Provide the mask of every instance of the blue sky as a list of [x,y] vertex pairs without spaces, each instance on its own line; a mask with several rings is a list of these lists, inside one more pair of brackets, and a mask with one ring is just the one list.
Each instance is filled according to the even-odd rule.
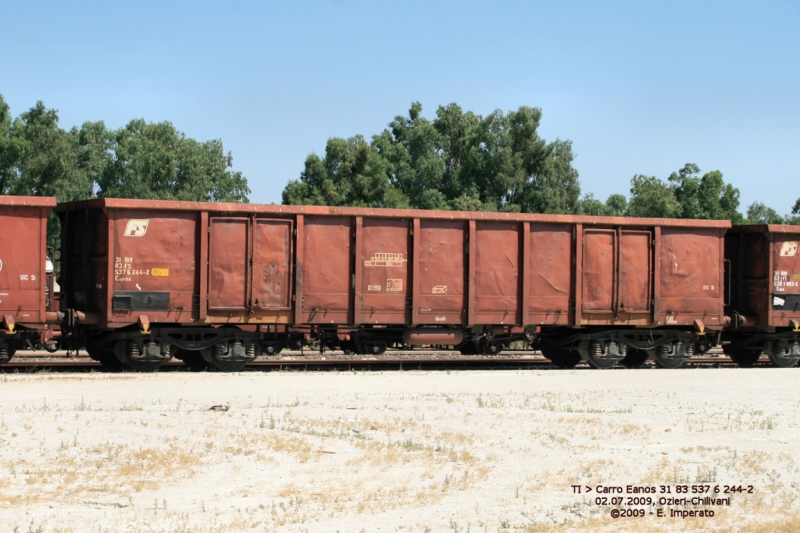
[[480,115],[532,105],[544,110],[540,136],[572,140],[583,191],[604,200],[610,193],[628,193],[631,176],[638,173],[664,178],[690,161],[705,171],[722,170],[726,181],[741,189],[742,209],[757,199],[786,215],[800,192],[800,2],[590,1],[515,2],[395,2],[332,0],[315,2],[0,2],[0,90],[15,117],[40,101],[58,110],[63,128],[103,119],[108,127],[119,128],[134,118],[169,122],[197,140],[220,139],[250,183],[252,202],[279,203],[285,183],[299,176],[308,153],[322,153],[328,137],[377,134],[395,115],[405,115],[412,101],[421,101],[424,115],[433,117],[438,106],[453,102]]

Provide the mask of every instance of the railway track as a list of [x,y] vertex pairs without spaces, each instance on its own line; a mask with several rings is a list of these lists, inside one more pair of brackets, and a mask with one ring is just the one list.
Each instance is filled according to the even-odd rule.
[[[270,369],[303,369],[312,368],[316,370],[349,368],[428,369],[461,368],[466,369],[497,368],[555,368],[552,362],[537,352],[505,352],[498,356],[465,356],[449,351],[396,351],[377,356],[353,356],[334,351],[326,354],[303,355],[299,352],[287,352],[277,358],[260,358],[248,364],[245,370],[254,371]],[[78,371],[96,371],[102,369],[101,364],[82,354],[34,352],[18,352],[12,361],[0,367],[0,372],[10,372],[51,370]],[[736,365],[720,351],[711,350],[706,356],[689,358],[682,366],[687,368],[704,366],[713,367]],[[188,369],[180,360],[174,359],[162,365],[161,370],[172,371],[182,371]],[[769,359],[765,355],[758,361],[757,366],[771,366]],[[655,364],[649,361],[642,368],[656,368]],[[583,363],[576,368],[590,368]]]

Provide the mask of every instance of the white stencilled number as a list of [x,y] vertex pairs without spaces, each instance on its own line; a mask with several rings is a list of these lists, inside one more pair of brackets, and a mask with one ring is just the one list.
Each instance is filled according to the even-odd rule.
[[35,275],[31,275],[31,280],[34,281],[36,280],[36,276]]

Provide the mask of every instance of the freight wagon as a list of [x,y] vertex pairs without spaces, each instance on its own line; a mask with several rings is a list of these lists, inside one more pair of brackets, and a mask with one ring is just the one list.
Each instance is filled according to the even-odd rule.
[[13,196],[0,196],[0,364],[8,362],[17,349],[54,346],[53,328],[60,321],[53,293],[53,284],[52,265],[46,254],[47,218],[55,203],[55,198]]
[[607,368],[619,362],[636,367],[648,357],[670,368],[718,343],[724,326],[724,235],[730,224],[726,221],[584,217],[576,216],[200,203],[105,199],[59,205],[56,209],[62,223],[62,308],[71,310],[70,333],[96,359],[108,365],[123,364],[138,370],[153,370],[173,356],[196,368],[239,369],[260,354],[275,354],[285,347],[315,340],[323,346],[379,354],[388,346],[453,345],[465,353],[493,354],[515,340],[533,343],[559,366],[570,367],[585,359],[592,367]]
[[800,254],[797,249],[800,242],[800,227],[783,225],[735,226],[726,236],[726,261],[729,265],[728,282],[729,299],[726,312],[731,318],[731,327],[725,338],[730,342],[724,346],[726,353],[740,366],[752,366],[764,351],[775,365],[782,367],[795,366],[800,358]]

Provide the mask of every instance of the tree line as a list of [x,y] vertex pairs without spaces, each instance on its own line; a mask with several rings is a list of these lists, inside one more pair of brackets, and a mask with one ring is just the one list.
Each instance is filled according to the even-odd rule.
[[[616,216],[727,219],[735,223],[779,223],[800,224],[800,198],[790,214],[782,215],[759,201],[749,205],[744,215],[739,211],[739,190],[725,182],[720,171],[703,172],[690,162],[663,180],[654,176],[634,175],[628,195],[612,194],[604,202],[588,194],[582,196],[570,140],[547,141],[539,136],[542,109],[524,106],[506,113],[497,110],[485,117],[451,104],[439,107],[433,121],[422,116],[422,105],[415,101],[406,116],[396,116],[383,131],[371,137],[329,138],[322,156],[312,153],[307,158],[299,179],[289,181],[282,193],[283,204],[406,208]],[[54,196],[61,202],[108,197],[194,201],[247,202],[250,191],[245,176],[232,170],[232,154],[224,152],[221,140],[201,142],[187,137],[169,122],[151,123],[136,118],[120,129],[108,129],[102,120],[66,130],[58,126],[58,111],[46,108],[41,101],[14,119],[0,94],[0,194]],[[52,228],[57,236],[57,220],[53,217]]]
[[[8,104],[0,94],[0,194],[13,195],[54,196],[61,202],[84,200],[99,197],[111,197],[192,201],[221,201],[246,202],[249,189],[245,177],[239,172],[231,172],[232,156],[223,152],[222,142],[218,140],[200,142],[187,137],[169,122],[149,123],[136,118],[118,130],[108,129],[102,121],[84,123],[67,131],[59,127],[58,111],[46,108],[42,101],[12,120]],[[57,216],[51,215],[48,226],[48,244],[57,247],[60,231]]]
[[777,223],[800,224],[800,198],[789,215],[782,216],[759,201],[751,204],[744,215],[739,211],[740,191],[724,181],[722,173],[717,170],[704,173],[694,164],[688,163],[663,180],[654,176],[636,175],[631,179],[630,196],[612,194],[603,202],[589,194],[582,196],[577,172],[573,167],[572,142],[558,139],[549,143],[537,134],[543,112],[539,108],[524,107],[505,113],[498,110],[485,117],[463,110],[456,104],[438,107],[434,120],[423,118],[421,105],[415,101],[406,116],[396,116],[381,133],[372,136],[369,142],[360,134],[348,139],[329,138],[323,156],[312,153],[307,158],[299,179],[290,181],[282,193],[283,204],[466,210],[618,216],[711,219],[727,219],[735,223]]

